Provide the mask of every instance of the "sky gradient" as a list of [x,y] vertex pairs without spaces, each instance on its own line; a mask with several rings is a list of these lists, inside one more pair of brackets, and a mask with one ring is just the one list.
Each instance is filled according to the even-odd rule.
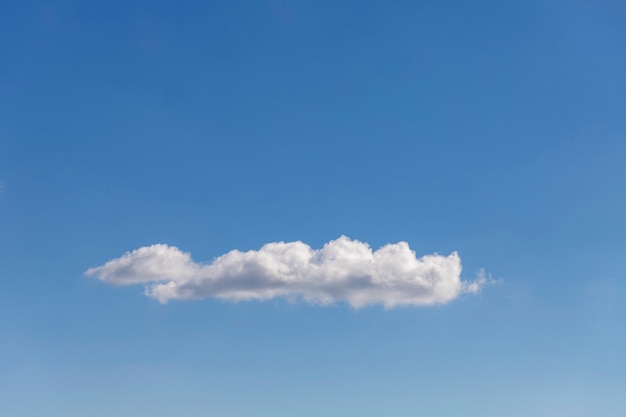
[[[0,416],[127,417],[419,415],[501,417],[620,417],[626,414],[626,286],[623,262],[626,250],[626,9],[624,1],[427,2],[315,1],[24,1],[2,2],[0,12]],[[368,244],[372,251],[404,241],[417,257],[459,255],[460,273],[436,275],[432,282],[473,282],[484,272],[491,279],[477,292],[454,292],[446,302],[385,308],[384,299],[362,306],[349,303],[363,273],[348,274],[350,285],[324,287],[329,302],[320,302],[312,285],[249,301],[227,296],[202,284],[215,273],[185,276],[184,284],[197,283],[203,299],[162,302],[145,296],[146,269],[131,277],[140,285],[117,286],[85,273],[140,248],[161,244],[191,256],[195,272],[231,251],[257,251],[270,242],[303,242],[315,251],[344,235]],[[283,279],[263,269],[264,277]]]

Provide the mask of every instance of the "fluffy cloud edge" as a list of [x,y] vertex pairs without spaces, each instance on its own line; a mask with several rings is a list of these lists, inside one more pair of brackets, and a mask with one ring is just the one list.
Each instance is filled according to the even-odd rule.
[[290,300],[300,300],[317,305],[327,305],[344,302],[356,309],[379,304],[388,309],[403,306],[427,306],[448,303],[463,294],[478,294],[487,285],[495,281],[482,270],[474,281],[461,280],[461,259],[455,251],[446,256],[435,253],[418,258],[407,242],[387,244],[374,251],[367,243],[342,236],[327,243],[320,249],[314,249],[301,241],[269,243],[257,250],[245,251],[233,250],[206,263],[192,261],[191,254],[172,246],[157,244],[140,248],[85,271],[86,275],[116,286],[144,284],[146,295],[163,303],[173,300],[212,298],[236,302],[251,300],[264,301],[279,298]]

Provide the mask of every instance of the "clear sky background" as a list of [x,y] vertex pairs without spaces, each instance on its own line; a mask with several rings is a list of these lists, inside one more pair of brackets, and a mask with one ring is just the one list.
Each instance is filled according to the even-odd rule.
[[[0,416],[4,417],[403,416],[617,417],[626,415],[626,276],[626,4],[619,0],[426,2],[316,1],[8,1],[0,4]],[[459,253],[467,281],[483,268],[500,282],[439,306],[355,309],[344,303],[322,306],[278,299],[235,303],[213,299],[160,303],[144,296],[142,286],[114,287],[84,275],[87,269],[154,242],[174,245],[205,262],[232,250],[255,250],[268,242],[301,240],[315,248],[344,234],[374,247],[405,240],[418,255]]]

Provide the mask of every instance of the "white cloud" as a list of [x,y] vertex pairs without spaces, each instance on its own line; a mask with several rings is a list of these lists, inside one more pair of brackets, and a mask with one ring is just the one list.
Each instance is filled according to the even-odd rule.
[[171,246],[160,244],[140,248],[95,268],[91,268],[85,273],[113,285],[146,284],[145,294],[162,302],[210,297],[232,301],[249,300],[267,300],[279,297],[290,299],[302,299],[310,303],[323,305],[338,302],[346,302],[356,308],[380,303],[387,308],[407,305],[420,306],[446,303],[465,293],[478,293],[489,280],[481,273],[476,281],[461,281],[461,261],[456,251],[447,256],[435,254],[418,258],[406,242],[386,245],[375,251],[366,243],[343,236],[325,244],[322,249],[315,250],[303,242],[279,242],[265,244],[260,250],[244,252],[233,250],[207,264],[194,262],[189,254]]

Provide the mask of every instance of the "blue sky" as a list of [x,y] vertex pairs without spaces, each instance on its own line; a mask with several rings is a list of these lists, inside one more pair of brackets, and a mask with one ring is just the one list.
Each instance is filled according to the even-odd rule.
[[[620,1],[432,2],[349,2],[309,1],[203,2],[91,1],[4,1],[0,13],[0,416],[126,417],[418,415],[441,416],[623,416],[626,412],[626,318],[624,273],[626,193],[626,6]],[[302,241],[315,250],[343,235],[369,244],[372,249],[405,241],[417,256],[458,253],[464,269],[460,276],[445,268],[434,280],[457,285],[446,300],[432,304],[418,285],[411,306],[382,306],[404,295],[368,288],[372,303],[357,309],[349,304],[356,287],[338,285],[331,269],[324,274],[329,286],[315,293],[316,275],[298,290],[285,284],[286,297],[238,302],[205,286],[211,270],[188,277],[166,276],[198,300],[174,299],[164,304],[144,295],[143,285],[107,285],[146,278],[140,267],[130,279],[119,268],[99,277],[84,274],[133,250],[160,243],[192,255],[194,263],[174,271],[199,270],[230,250],[258,250],[266,243]],[[482,267],[492,279],[475,294],[457,286],[476,280]],[[231,289],[233,294],[257,290],[244,287],[255,278]]]

